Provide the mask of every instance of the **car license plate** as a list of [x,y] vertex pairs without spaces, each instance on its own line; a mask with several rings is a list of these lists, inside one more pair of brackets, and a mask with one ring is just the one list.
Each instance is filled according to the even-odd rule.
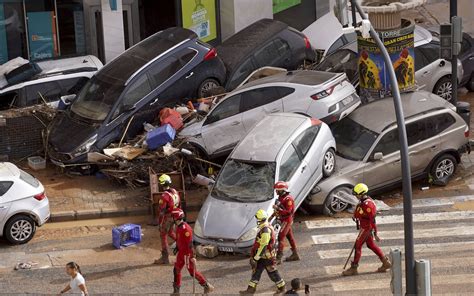
[[347,98],[342,101],[344,105],[348,105],[349,104],[353,101],[353,97],[351,96]]
[[233,248],[231,247],[219,247],[218,250],[222,252],[233,252]]

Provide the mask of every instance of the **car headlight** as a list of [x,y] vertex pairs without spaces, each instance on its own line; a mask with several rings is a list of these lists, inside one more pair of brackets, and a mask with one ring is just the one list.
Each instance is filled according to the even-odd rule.
[[74,157],[76,157],[86,153],[89,152],[90,149],[97,139],[97,134],[96,134],[90,138],[77,148],[73,154]]
[[203,234],[202,228],[200,223],[199,220],[196,220],[194,227],[194,234],[199,237],[204,237]]
[[243,235],[240,237],[238,241],[241,242],[249,241],[256,238],[256,236],[258,232],[258,228],[256,226],[248,231]]

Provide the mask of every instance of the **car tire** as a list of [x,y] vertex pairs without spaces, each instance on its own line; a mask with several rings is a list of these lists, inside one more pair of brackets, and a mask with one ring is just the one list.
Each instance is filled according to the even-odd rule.
[[198,90],[198,97],[201,98],[205,96],[204,92],[205,93],[208,90],[219,87],[220,85],[219,81],[213,78],[208,78],[206,79],[200,83]]
[[36,226],[35,222],[31,217],[24,215],[17,215],[10,219],[7,223],[5,227],[5,232],[4,234],[6,239],[12,244],[23,244],[28,242],[32,239],[34,235],[36,230]]
[[329,148],[325,153],[323,157],[322,169],[323,171],[323,177],[327,177],[331,176],[334,172],[336,167],[336,161],[335,152],[333,148]]
[[435,160],[431,168],[430,172],[433,183],[446,183],[454,174],[456,170],[457,166],[457,160],[453,155],[449,154],[444,154]]
[[450,77],[445,76],[440,79],[436,84],[433,90],[433,93],[441,97],[449,102],[452,100],[452,88],[453,90],[451,79]]
[[470,92],[474,92],[474,75],[471,75],[470,79],[469,80],[466,85],[466,87]]
[[348,194],[352,194],[350,188],[345,186],[341,186],[332,190],[328,195],[325,201],[323,209],[323,213],[326,215],[331,216],[337,213],[343,212],[345,210],[349,207],[349,203],[346,202],[342,200],[335,198],[340,192],[344,192]]

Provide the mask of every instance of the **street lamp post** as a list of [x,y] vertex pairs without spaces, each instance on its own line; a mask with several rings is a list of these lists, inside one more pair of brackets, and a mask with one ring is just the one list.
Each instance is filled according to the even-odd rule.
[[[406,279],[406,295],[416,295],[416,282],[415,267],[414,250],[413,227],[412,204],[412,195],[411,176],[406,129],[400,94],[395,72],[389,55],[383,43],[371,25],[370,34],[380,50],[384,58],[385,66],[390,78],[391,88],[399,134],[400,149],[401,157],[401,164],[403,188],[404,229],[405,241],[405,257]],[[351,0],[351,6],[356,8],[363,20],[368,18],[357,0]]]
[[[452,72],[451,76],[452,90],[452,96],[451,103],[455,106],[457,106],[457,100],[458,94],[457,96],[458,89],[457,64],[458,55],[453,52],[453,53],[451,61]],[[457,16],[457,0],[450,0],[450,22],[453,23],[453,17]]]

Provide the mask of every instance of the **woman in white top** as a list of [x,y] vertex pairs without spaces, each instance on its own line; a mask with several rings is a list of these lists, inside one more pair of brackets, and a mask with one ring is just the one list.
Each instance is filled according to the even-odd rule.
[[88,296],[88,293],[84,278],[83,279],[79,265],[74,262],[69,262],[66,266],[66,272],[70,277],[71,275],[71,280],[69,284],[60,292],[61,294],[65,293],[69,291],[73,294],[76,294],[84,296]]

